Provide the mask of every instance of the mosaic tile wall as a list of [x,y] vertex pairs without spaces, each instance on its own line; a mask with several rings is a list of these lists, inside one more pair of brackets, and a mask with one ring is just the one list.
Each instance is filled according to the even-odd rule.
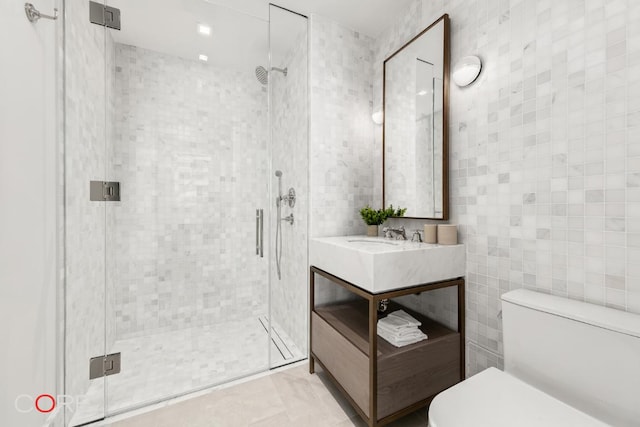
[[373,53],[371,49],[373,39],[367,36],[341,26],[321,16],[313,15],[311,19],[310,44],[310,95],[311,99],[310,154],[311,217],[310,232],[312,237],[365,233],[366,228],[359,214],[360,207],[373,203],[373,170],[371,166],[374,159],[371,142],[373,138],[374,126],[371,119],[372,103],[371,77]]
[[[467,246],[467,327],[468,375],[490,366],[502,366],[502,326],[497,316],[502,292],[523,287],[640,313],[640,208],[640,126],[640,25],[640,3],[631,0],[511,1],[416,0],[393,26],[376,40],[374,71],[374,99],[380,103],[383,59],[445,12],[451,17],[452,63],[469,53],[482,57],[483,73],[471,87],[460,89],[452,84],[450,118],[451,222],[459,224],[459,237]],[[375,133],[376,152],[380,152],[381,128]],[[409,228],[420,227],[423,221],[402,221]]]
[[122,201],[109,210],[117,225],[112,253],[116,301],[117,337],[123,339],[152,333],[257,316],[267,311],[267,272],[268,252],[263,259],[255,255],[255,209],[269,206],[267,180],[267,90],[256,79],[252,70],[242,71],[219,68],[130,46],[116,45],[116,119],[112,171],[114,177],[122,183]]
[[[310,22],[310,177],[311,200],[309,213],[310,217],[310,237],[317,237],[366,233],[366,227],[359,214],[359,209],[368,204],[373,206],[373,159],[372,144],[374,125],[371,119],[372,101],[371,71],[372,63],[372,38],[344,27],[320,15],[311,15]],[[354,296],[317,275],[315,302],[321,304],[351,299]]]
[[[104,315],[105,299],[105,207],[103,203],[89,201],[89,181],[105,179],[105,137],[112,112],[105,103],[105,82],[110,81],[105,73],[105,60],[109,69],[113,56],[113,43],[111,37],[101,28],[90,23],[87,18],[89,3],[77,0],[66,2],[65,37],[66,72],[65,79],[65,162],[66,290],[66,339],[65,344],[66,380],[66,395],[82,396],[89,386],[88,369],[89,358],[105,352],[105,319]],[[95,416],[102,416],[101,407],[97,406]]]
[[[273,56],[271,65],[288,69],[287,77],[277,72],[270,74],[271,105],[272,170],[282,170],[282,189],[285,194],[291,186],[295,189],[297,200],[295,206],[291,209],[286,203],[282,209],[282,217],[293,214],[296,222],[292,225],[282,221],[282,261],[281,265],[282,279],[278,279],[275,262],[272,262],[271,275],[271,312],[273,320],[280,325],[306,356],[308,329],[307,321],[308,317],[308,219],[309,195],[308,174],[309,170],[308,115],[308,54],[307,19],[302,18],[292,30],[300,34],[291,40],[292,45],[288,50],[278,46],[276,51],[287,50],[283,57]],[[276,222],[277,218],[275,205],[271,203],[272,214],[271,219],[271,248],[275,245]],[[278,190],[277,178],[272,175],[274,197]]]

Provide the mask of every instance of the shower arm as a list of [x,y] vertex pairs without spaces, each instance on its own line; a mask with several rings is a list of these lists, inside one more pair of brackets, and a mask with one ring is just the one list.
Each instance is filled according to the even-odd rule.
[[273,71],[277,71],[280,72],[286,77],[288,73],[288,67],[282,68],[275,67],[271,67],[272,72]]

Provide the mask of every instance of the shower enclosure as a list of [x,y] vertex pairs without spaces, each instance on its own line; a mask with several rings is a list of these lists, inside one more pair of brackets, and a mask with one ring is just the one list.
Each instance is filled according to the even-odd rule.
[[[308,195],[307,18],[271,4],[262,13],[244,14],[222,5],[232,2],[123,0],[94,3],[84,0],[66,0],[64,15],[64,61],[65,299],[65,395],[73,397],[75,405],[67,405],[66,424],[74,426],[226,382],[304,358],[307,353],[307,225]],[[277,179],[274,172],[279,169],[284,187],[295,187],[297,203],[280,205],[282,215],[296,220],[281,222],[281,278],[276,274],[275,247]]]

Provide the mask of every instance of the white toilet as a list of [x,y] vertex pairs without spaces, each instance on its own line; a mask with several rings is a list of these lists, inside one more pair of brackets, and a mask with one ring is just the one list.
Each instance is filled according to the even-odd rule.
[[521,289],[502,295],[505,371],[490,368],[437,395],[429,408],[429,427],[534,427],[640,426],[640,316],[618,310]]

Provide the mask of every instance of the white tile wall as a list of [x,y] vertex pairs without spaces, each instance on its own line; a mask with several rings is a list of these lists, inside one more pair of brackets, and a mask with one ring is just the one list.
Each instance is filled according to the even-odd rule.
[[[281,68],[286,67],[288,71],[286,77],[279,72],[270,73],[272,160],[272,170],[282,170],[282,189],[285,194],[291,186],[295,189],[297,198],[295,206],[291,208],[285,203],[282,209],[282,217],[293,214],[296,222],[292,225],[282,221],[282,246],[281,279],[278,278],[274,260],[271,261],[271,311],[272,319],[281,326],[293,340],[298,348],[306,355],[308,328],[307,324],[308,314],[308,250],[309,166],[308,83],[308,53],[307,20],[300,17],[295,30],[301,34],[291,41],[289,49],[284,46],[273,46],[274,50],[287,50],[286,55],[272,57],[272,66]],[[275,245],[276,222],[277,220],[276,209],[271,197],[271,247]],[[278,190],[277,178],[272,174],[273,190],[274,197]],[[278,25],[278,21],[271,24]]]
[[[374,67],[374,98],[380,102],[383,59],[444,13],[451,17],[452,63],[469,53],[482,57],[483,69],[478,81],[464,90],[451,85],[450,116],[451,222],[460,224],[460,238],[467,246],[467,323],[469,374],[502,363],[502,330],[497,314],[500,309],[499,297],[504,291],[524,287],[640,313],[640,262],[640,204],[640,148],[640,50],[640,3],[628,0],[516,1],[416,0],[393,26],[376,40]],[[376,153],[380,153],[381,127],[375,135]],[[419,221],[406,222],[409,228],[421,225]]]
[[371,48],[373,39],[367,36],[343,27],[321,16],[313,15],[311,19],[310,70],[311,123],[310,128],[310,168],[311,178],[310,235],[314,237],[365,233],[366,228],[359,214],[360,207],[373,203],[373,162],[375,154],[371,142],[373,137],[374,125],[371,119],[372,106],[371,67],[373,55]]
[[116,77],[116,125],[109,168],[110,176],[122,183],[122,202],[108,205],[107,214],[114,222],[112,246],[108,247],[116,301],[117,339],[124,339],[153,333],[259,316],[267,311],[267,278],[268,256],[260,258],[255,255],[255,208],[268,209],[267,160],[268,101],[266,88],[257,81],[252,70],[225,69],[118,43],[116,47],[115,73]]
[[[366,227],[359,214],[360,207],[374,204],[374,171],[372,167],[375,156],[371,142],[373,138],[374,126],[371,117],[373,105],[371,79],[373,38],[344,27],[320,15],[311,15],[310,22],[310,186],[311,197],[309,214],[310,218],[310,237],[318,237],[366,233]],[[320,304],[353,298],[353,295],[323,278],[316,275],[316,303]]]

